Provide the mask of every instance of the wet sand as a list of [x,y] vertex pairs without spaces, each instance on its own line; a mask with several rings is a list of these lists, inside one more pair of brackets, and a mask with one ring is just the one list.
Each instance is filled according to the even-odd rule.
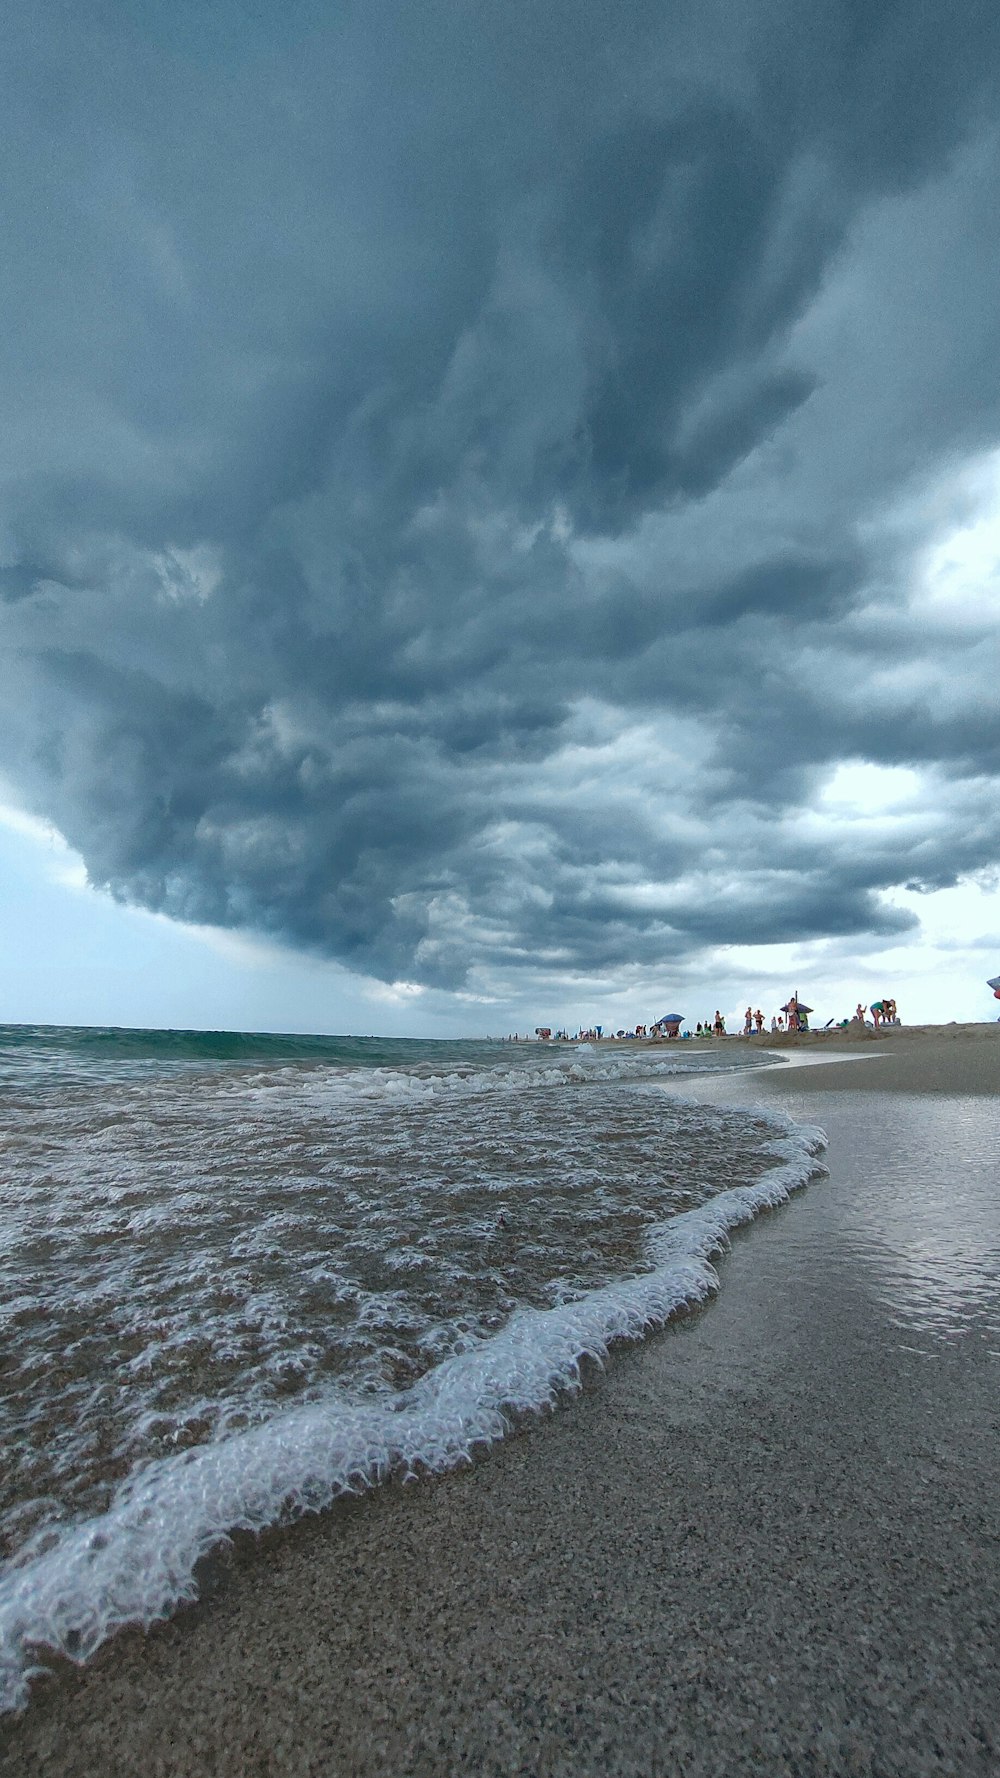
[[[755,1039],[750,1041],[790,1061],[821,1058],[825,1067],[809,1084],[815,1091],[832,1091],[848,1085],[854,1090],[963,1094],[1000,1094],[1000,1022],[985,1024],[961,1024],[874,1029],[851,1026],[845,1031]],[[866,1057],[866,1067],[855,1072],[852,1065],[860,1057]],[[841,1066],[833,1059],[840,1054],[850,1059]]]
[[237,1555],[202,1602],[147,1636],[123,1635],[86,1670],[43,1684],[21,1722],[0,1729],[0,1771],[6,1775],[175,1774],[643,1774],[994,1774],[1000,1765],[1000,1503],[997,1456],[1000,1293],[998,1026],[881,1039],[874,1059],[772,1070],[711,1082],[704,1097],[773,1104],[828,1128],[830,1175],[740,1236],[720,1268],[724,1289],[712,1306],[616,1359],[570,1407],[516,1435],[470,1470],[407,1489],[385,1489]]

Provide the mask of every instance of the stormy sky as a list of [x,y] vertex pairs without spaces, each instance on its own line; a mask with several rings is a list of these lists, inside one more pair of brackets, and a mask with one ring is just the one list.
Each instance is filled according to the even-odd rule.
[[7,12],[0,326],[0,773],[19,810],[50,823],[84,862],[89,882],[125,905],[291,948],[371,980],[513,1005],[614,980],[687,980],[726,947],[894,946],[918,932],[922,899],[964,882],[993,890],[1000,861],[1000,579],[1000,11],[994,3],[697,0],[689,4],[426,0],[236,6],[14,2]]

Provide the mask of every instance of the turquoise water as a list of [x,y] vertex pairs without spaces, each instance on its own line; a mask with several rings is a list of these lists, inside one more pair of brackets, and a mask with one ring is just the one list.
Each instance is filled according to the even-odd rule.
[[591,1046],[562,1041],[545,1044],[492,1039],[412,1039],[366,1036],[193,1030],[0,1024],[0,1088],[123,1080],[163,1074],[261,1065],[446,1072],[510,1065],[514,1058],[531,1067],[544,1057],[557,1059],[584,1052],[616,1060],[623,1072],[712,1074],[762,1065],[772,1059],[759,1050],[744,1049],[737,1039],[712,1050],[681,1041],[652,1048],[624,1041]]
[[26,1081],[130,1078],[140,1074],[269,1062],[279,1064],[326,1064],[363,1068],[449,1065],[503,1054],[507,1046],[496,1042],[467,1040],[461,1042],[282,1033],[13,1025],[0,1025],[0,1086]]

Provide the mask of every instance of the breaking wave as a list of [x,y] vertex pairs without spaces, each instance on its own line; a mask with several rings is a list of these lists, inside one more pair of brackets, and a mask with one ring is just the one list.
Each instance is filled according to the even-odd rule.
[[273,1412],[263,1422],[142,1464],[116,1487],[105,1512],[50,1529],[32,1554],[9,1565],[0,1585],[0,1708],[13,1711],[26,1705],[32,1678],[43,1671],[46,1650],[82,1663],[116,1630],[128,1624],[147,1627],[196,1595],[198,1564],[237,1530],[257,1532],[322,1510],[339,1498],[385,1481],[446,1472],[502,1438],[518,1417],[539,1412],[578,1390],[585,1361],[603,1363],[615,1342],[640,1339],[684,1309],[703,1302],[719,1287],[712,1259],[725,1249],[731,1231],[783,1202],[822,1170],[823,1133],[757,1108],[752,1117],[768,1127],[769,1166],[753,1183],[722,1190],[705,1202],[644,1229],[642,1268],[546,1308],[518,1306],[498,1331],[469,1341],[401,1390],[372,1400],[335,1385],[312,1398]]

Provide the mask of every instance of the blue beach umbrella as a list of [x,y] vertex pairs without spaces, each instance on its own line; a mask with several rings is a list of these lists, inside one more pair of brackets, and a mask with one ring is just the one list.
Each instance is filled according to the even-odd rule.
[[657,1025],[663,1025],[675,1023],[679,1024],[683,1022],[684,1015],[680,1014],[672,1013],[663,1016],[656,1021]]

